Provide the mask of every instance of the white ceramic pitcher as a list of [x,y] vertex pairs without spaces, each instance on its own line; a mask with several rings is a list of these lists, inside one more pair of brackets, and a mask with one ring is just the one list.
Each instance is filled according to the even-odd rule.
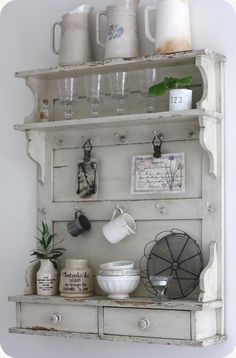
[[[62,21],[54,23],[52,27],[51,36],[51,46],[52,50],[55,54],[59,55],[59,65],[63,66],[66,65],[81,64],[92,60],[89,33],[89,15],[93,7],[87,4],[83,4],[74,10],[62,16]],[[55,48],[55,34],[56,26],[59,26],[61,29],[60,50]]]
[[[145,8],[145,34],[148,39],[155,44],[155,50],[157,54],[164,53],[168,53],[191,50],[191,33],[190,29],[189,6],[189,0],[158,0],[157,8],[149,6]],[[151,35],[149,22],[150,16],[150,12],[154,12],[152,11],[157,11],[156,18],[156,31],[155,38]]]
[[[136,13],[139,2],[139,0],[118,0],[116,4],[111,6],[108,6],[106,11],[98,13],[96,19],[96,40],[99,45],[105,48],[105,59],[122,58],[127,58],[138,57],[139,53],[138,44],[137,25],[136,20]],[[100,39],[100,16],[107,16],[107,21],[106,42],[102,43]]]

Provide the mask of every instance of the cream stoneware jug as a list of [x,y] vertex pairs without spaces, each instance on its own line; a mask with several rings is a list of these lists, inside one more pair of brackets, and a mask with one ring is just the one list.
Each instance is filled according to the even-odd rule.
[[93,274],[92,270],[88,266],[88,259],[65,259],[65,268],[61,272],[60,279],[60,283],[59,287],[60,295],[64,297],[86,297],[93,296],[94,287],[93,278]]
[[[157,54],[164,53],[168,53],[184,51],[191,50],[191,32],[190,28],[189,5],[189,0],[158,0],[157,7],[149,7],[149,6],[145,8],[145,34],[148,39],[155,44],[155,50]],[[149,22],[150,18],[150,12],[154,11],[156,12],[156,31],[155,38],[151,35]]]
[[[74,10],[62,16],[62,21],[54,23],[52,27],[51,36],[51,46],[53,53],[59,55],[59,66],[69,65],[80,64],[87,62],[92,61],[91,49],[89,31],[89,15],[93,7],[87,4],[83,4]],[[61,29],[60,49],[55,49],[55,32],[58,25]]]
[[[106,11],[98,13],[96,19],[96,40],[99,45],[105,48],[105,59],[126,58],[138,57],[139,53],[138,42],[137,27],[136,14],[139,0],[118,0],[115,5],[108,6]],[[107,16],[107,23],[106,40],[103,44],[100,39],[100,20],[101,16]]]

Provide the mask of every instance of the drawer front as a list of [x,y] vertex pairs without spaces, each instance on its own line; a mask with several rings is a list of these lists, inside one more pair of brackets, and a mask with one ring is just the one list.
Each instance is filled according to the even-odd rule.
[[187,340],[191,339],[190,311],[162,310],[145,309],[115,308],[104,308],[104,333],[118,335],[137,336],[161,338],[179,339],[183,339]]
[[61,331],[75,332],[88,333],[98,333],[98,327],[97,308],[95,307],[63,305],[35,304],[25,303],[21,303],[21,328],[53,329]]

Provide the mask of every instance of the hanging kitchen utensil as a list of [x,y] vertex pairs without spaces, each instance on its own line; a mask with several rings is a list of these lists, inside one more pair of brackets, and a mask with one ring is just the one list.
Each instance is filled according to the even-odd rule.
[[154,133],[154,137],[152,141],[153,146],[154,150],[153,157],[158,159],[159,157],[160,159],[162,152],[161,154],[162,139],[163,137],[160,133],[159,135],[155,134]]
[[96,159],[92,158],[91,159],[92,144],[90,139],[89,139],[84,143],[83,147],[84,153],[84,157],[82,162],[78,162],[78,185],[77,194],[79,194],[80,198],[87,198],[92,196],[97,193],[97,163]]
[[148,243],[145,247],[143,256],[140,261],[141,277],[147,290],[152,293],[157,292],[154,280],[157,280],[159,276],[169,278],[170,276],[170,281],[164,295],[170,299],[182,298],[187,296],[195,289],[199,282],[200,274],[204,267],[203,258],[200,248],[196,241],[183,231],[178,229],[171,229],[173,230],[160,232],[154,240]]

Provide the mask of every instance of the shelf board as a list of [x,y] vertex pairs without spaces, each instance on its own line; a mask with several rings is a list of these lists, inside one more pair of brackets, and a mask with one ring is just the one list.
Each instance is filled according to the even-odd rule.
[[82,333],[63,331],[48,329],[34,329],[13,327],[9,329],[9,333],[26,334],[32,335],[51,336],[70,338],[94,339],[103,340],[113,341],[134,342],[138,342],[158,344],[167,345],[181,346],[200,347],[204,347],[226,341],[226,335],[219,335],[208,338],[202,339],[197,341],[191,340],[170,339],[158,338],[154,338],[135,336],[116,336],[108,334],[102,334]]
[[119,116],[110,116],[95,118],[80,119],[68,120],[34,123],[17,124],[13,127],[17,130],[24,131],[28,131],[32,130],[37,131],[51,131],[51,132],[80,129],[106,128],[119,127],[124,127],[141,125],[150,124],[167,124],[172,123],[177,121],[184,123],[190,122],[196,120],[199,116],[206,115],[217,120],[222,117],[217,113],[206,113],[206,111],[202,109],[192,109],[190,110],[172,112],[168,111],[167,112],[149,113],[135,114]]
[[9,302],[33,303],[42,304],[50,304],[54,305],[58,304],[67,305],[99,306],[108,307],[118,307],[141,308],[155,309],[180,310],[197,311],[201,311],[205,309],[222,308],[222,301],[220,300],[211,301],[202,303],[192,299],[186,299],[170,300],[159,302],[154,298],[144,297],[134,297],[124,300],[107,299],[105,296],[95,296],[88,298],[66,298],[58,296],[48,296],[26,295],[20,295],[18,296],[9,296]]
[[200,50],[181,52],[159,55],[145,56],[140,58],[132,59],[105,60],[97,62],[92,62],[81,65],[65,66],[58,66],[53,68],[16,72],[15,77],[27,79],[29,77],[45,80],[52,80],[65,77],[81,76],[93,73],[106,73],[113,72],[117,70],[123,70],[127,71],[132,70],[136,70],[149,66],[147,65],[162,67],[183,65],[194,64],[196,56],[206,55],[215,59],[214,60],[219,62],[225,61],[225,57],[213,51],[206,49]]

